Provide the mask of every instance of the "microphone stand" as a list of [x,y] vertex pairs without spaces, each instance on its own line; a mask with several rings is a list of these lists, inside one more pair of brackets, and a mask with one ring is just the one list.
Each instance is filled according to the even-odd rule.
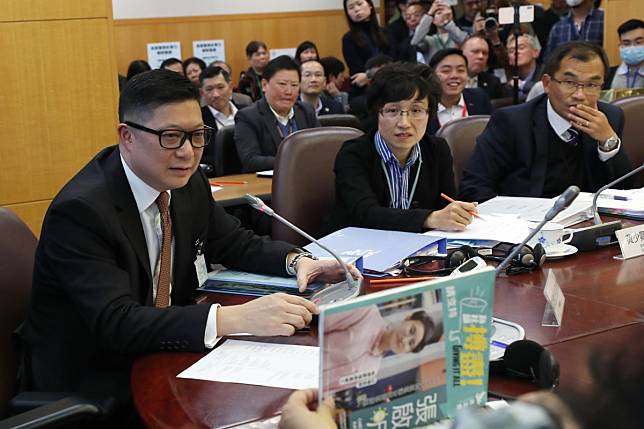
[[594,222],[595,225],[599,225],[603,223],[602,222],[597,210],[597,200],[599,196],[603,191],[620,182],[623,180],[628,178],[636,174],[644,169],[644,162],[642,165],[625,175],[620,177],[609,183],[601,188],[594,194],[592,204],[592,210]]
[[313,303],[324,304],[353,298],[359,295],[361,291],[361,283],[353,278],[345,262],[332,250],[313,237],[278,214],[271,208],[258,198],[247,193],[244,197],[251,206],[271,217],[273,217],[320,247],[335,258],[342,268],[345,275],[345,281],[328,286],[313,294],[310,299]]
[[532,231],[519,245],[515,246],[511,253],[496,267],[495,272],[497,276],[523,248],[527,243],[531,239],[537,234],[550,219],[544,218]]
[[520,20],[519,5],[515,3],[514,7],[514,21],[513,25],[514,43],[514,63],[512,68],[513,78],[513,104],[515,105],[519,104],[519,84],[518,57],[518,38],[521,33],[520,30]]

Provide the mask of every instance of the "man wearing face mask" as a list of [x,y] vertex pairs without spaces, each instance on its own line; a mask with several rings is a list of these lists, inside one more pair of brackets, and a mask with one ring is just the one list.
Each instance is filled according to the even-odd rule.
[[611,68],[606,82],[611,89],[630,88],[644,88],[644,21],[637,19],[632,19],[625,22],[617,28],[620,41],[620,55],[622,62],[619,66]]
[[587,41],[603,47],[604,11],[594,7],[594,0],[566,0],[566,4],[570,7],[570,12],[552,27],[549,34],[545,58],[558,46],[564,43],[572,41]]

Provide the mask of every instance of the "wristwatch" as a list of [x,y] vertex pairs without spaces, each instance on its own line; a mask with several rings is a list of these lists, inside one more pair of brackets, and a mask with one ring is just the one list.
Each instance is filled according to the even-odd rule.
[[286,269],[288,274],[293,276],[297,273],[296,269],[298,263],[301,258],[309,258],[315,260],[319,259],[311,253],[301,248],[295,248],[292,252],[298,253],[289,261],[287,261],[287,265]]
[[605,152],[609,152],[615,149],[621,142],[620,138],[615,135],[613,135],[605,141],[604,142],[599,144],[600,151],[601,150]]

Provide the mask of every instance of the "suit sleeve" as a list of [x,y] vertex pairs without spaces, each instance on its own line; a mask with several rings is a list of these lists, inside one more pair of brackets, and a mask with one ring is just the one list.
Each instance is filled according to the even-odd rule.
[[234,138],[235,144],[242,166],[243,172],[252,172],[272,169],[274,162],[274,156],[267,156],[262,154],[260,138],[261,139],[263,135],[262,128],[262,122],[255,108],[249,108],[238,111],[235,117],[235,123]]
[[502,109],[493,114],[486,128],[478,138],[473,152],[463,172],[463,179],[460,184],[460,200],[482,202],[492,198],[498,194],[499,184],[511,163],[513,154],[510,149],[514,144],[515,136],[508,132],[510,120]]
[[[59,288],[58,292],[67,296],[97,342],[108,351],[124,354],[134,354],[160,351],[168,341],[180,342],[182,350],[199,352],[204,350],[203,334],[210,305],[173,306],[163,309],[140,304],[141,296],[134,296],[144,288],[144,280],[123,268],[128,265],[138,265],[133,252],[118,251],[132,246],[124,234],[114,234],[123,227],[114,216],[107,215],[99,208],[80,197],[57,203],[51,207],[47,219],[47,233],[39,248],[36,260],[40,272],[46,272],[48,279],[40,279]],[[173,284],[173,288],[182,286]]]
[[407,210],[387,207],[381,205],[369,177],[370,161],[360,150],[360,145],[368,145],[367,140],[358,140],[345,143],[337,156],[335,165],[337,202],[339,206],[343,207],[349,218],[352,225],[368,228],[397,230],[401,231],[420,232],[424,230],[423,223],[432,210],[420,209],[411,209]]

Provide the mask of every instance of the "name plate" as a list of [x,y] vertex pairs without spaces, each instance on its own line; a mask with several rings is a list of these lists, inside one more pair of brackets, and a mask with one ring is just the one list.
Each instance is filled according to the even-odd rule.
[[615,234],[618,239],[619,244],[622,254],[622,259],[628,259],[644,255],[644,224],[615,231]]
[[565,301],[565,297],[561,289],[555,276],[554,271],[550,268],[543,292],[547,302],[546,304],[546,308],[542,322],[542,326],[561,326],[564,311]]

